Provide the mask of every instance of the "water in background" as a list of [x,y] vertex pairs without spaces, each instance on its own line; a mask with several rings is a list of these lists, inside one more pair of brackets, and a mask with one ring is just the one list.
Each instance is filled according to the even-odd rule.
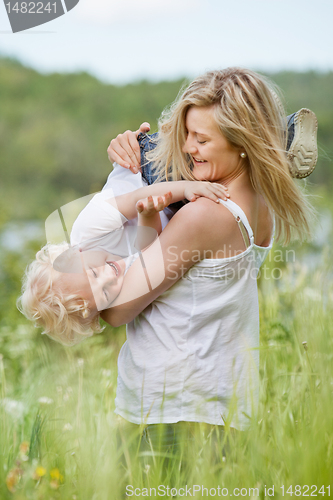
[[31,241],[40,241],[42,246],[45,242],[45,232],[44,225],[41,221],[18,222],[12,222],[5,224],[0,233],[0,247],[8,251],[18,252],[23,251],[27,243]]

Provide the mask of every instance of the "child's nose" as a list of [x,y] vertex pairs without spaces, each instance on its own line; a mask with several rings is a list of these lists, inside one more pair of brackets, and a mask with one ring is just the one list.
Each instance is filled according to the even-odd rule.
[[116,284],[118,277],[119,276],[116,276],[115,272],[107,263],[106,268],[104,274],[104,285],[111,285]]

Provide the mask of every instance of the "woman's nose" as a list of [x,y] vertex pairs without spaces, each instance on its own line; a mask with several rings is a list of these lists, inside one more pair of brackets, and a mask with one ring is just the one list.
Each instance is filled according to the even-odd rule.
[[197,150],[195,145],[189,137],[188,136],[182,149],[183,153],[194,154],[196,151]]

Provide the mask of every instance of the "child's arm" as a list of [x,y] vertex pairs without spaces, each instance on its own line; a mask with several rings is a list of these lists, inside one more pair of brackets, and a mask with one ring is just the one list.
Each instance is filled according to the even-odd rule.
[[151,196],[145,199],[137,201],[136,207],[138,215],[138,226],[145,227],[150,227],[156,230],[158,235],[161,233],[162,229],[161,219],[159,213],[171,203],[172,197],[172,193],[170,192],[162,196],[155,197]]
[[227,188],[221,184],[208,182],[196,181],[175,181],[166,183],[156,183],[152,185],[140,188],[129,193],[106,200],[128,219],[134,219],[137,215],[137,210],[136,205],[141,200],[146,199],[150,196],[161,197],[165,196],[167,188],[172,196],[172,202],[177,202],[186,198],[190,201],[194,201],[200,197],[205,197],[217,202],[220,197],[225,200],[230,196],[227,194]]

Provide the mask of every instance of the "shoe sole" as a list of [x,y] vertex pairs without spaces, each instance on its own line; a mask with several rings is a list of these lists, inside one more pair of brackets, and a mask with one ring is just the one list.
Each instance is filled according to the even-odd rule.
[[287,153],[287,157],[290,163],[290,170],[293,177],[298,178],[304,178],[310,175],[315,168],[318,159],[317,138],[317,134],[318,124],[316,116],[311,110],[304,108],[295,114],[294,124],[295,136]]

